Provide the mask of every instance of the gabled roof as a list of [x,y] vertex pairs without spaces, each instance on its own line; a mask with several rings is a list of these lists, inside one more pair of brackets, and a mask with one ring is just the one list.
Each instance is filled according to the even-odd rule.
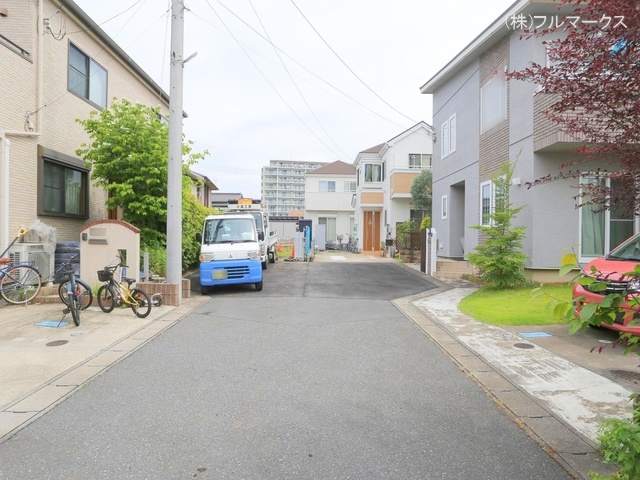
[[369,148],[358,153],[372,153],[376,154],[381,152],[384,147],[385,147],[386,143],[382,143],[380,144]]
[[231,193],[215,192],[211,192],[211,199],[212,203],[228,203],[229,200],[237,200],[244,197],[241,193]]
[[206,176],[193,171],[189,171],[187,174],[189,177],[198,182],[201,182],[212,190],[218,190],[218,187],[209,179]]
[[355,175],[356,171],[353,165],[340,161],[336,161],[329,164],[306,173],[308,175]]
[[521,14],[524,20],[544,15],[551,16],[562,16],[571,11],[571,6],[566,6],[558,11],[559,4],[551,0],[517,0],[468,45],[420,88],[422,94],[432,94],[468,63],[476,59],[503,38],[513,33],[524,32],[509,26],[509,20],[518,18]]
[[424,128],[431,133],[434,129],[428,124],[424,121],[417,122],[417,124],[401,133],[389,140],[383,145],[390,146],[394,143],[422,128]]

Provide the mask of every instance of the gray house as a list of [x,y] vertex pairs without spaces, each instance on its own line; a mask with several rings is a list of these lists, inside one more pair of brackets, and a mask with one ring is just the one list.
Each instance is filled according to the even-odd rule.
[[479,231],[469,227],[487,223],[494,206],[494,190],[491,180],[505,161],[515,162],[515,173],[511,190],[511,202],[516,206],[525,205],[516,219],[516,224],[525,226],[527,236],[524,242],[524,252],[528,257],[527,276],[538,281],[558,281],[557,273],[562,255],[572,251],[578,254],[581,263],[600,256],[638,230],[638,219],[578,206],[574,198],[581,182],[596,181],[588,176],[597,168],[597,164],[580,164],[584,176],[580,179],[556,181],[528,188],[525,184],[548,174],[557,175],[561,164],[575,158],[574,148],[579,144],[547,120],[543,112],[553,99],[533,84],[507,80],[504,72],[524,69],[532,60],[543,65],[546,61],[546,50],[541,38],[521,39],[525,25],[515,20],[560,19],[570,12],[557,10],[557,5],[544,0],[519,0],[493,22],[473,41],[421,87],[421,93],[433,95],[433,123],[437,136],[433,154],[433,224],[438,234],[438,256],[442,258],[462,259],[479,244]]

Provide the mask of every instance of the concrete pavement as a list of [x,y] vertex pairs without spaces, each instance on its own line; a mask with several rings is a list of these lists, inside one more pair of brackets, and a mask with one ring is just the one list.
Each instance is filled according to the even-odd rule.
[[[599,369],[603,364],[632,370],[640,361],[632,356],[622,356],[620,351],[606,350],[603,354],[589,353],[588,338],[578,337],[567,339],[566,327],[560,326],[547,336],[522,336],[527,333],[548,333],[549,329],[502,329],[483,324],[461,314],[456,307],[459,300],[473,291],[475,287],[467,282],[440,282],[440,288],[421,294],[394,300],[394,304],[448,354],[459,367],[494,399],[500,408],[544,447],[546,451],[579,477],[586,478],[590,469],[606,474],[610,469],[596,462],[596,428],[603,418],[630,416],[631,406],[628,397],[634,389],[633,383],[626,387],[605,377]],[[95,305],[83,313],[81,327],[75,327],[68,317],[64,326],[38,326],[42,321],[57,322],[62,318],[62,304],[52,304],[0,307],[0,442],[49,410],[88,381],[137,349],[206,301],[207,297],[194,295],[178,307],[155,306],[147,319],[138,319],[130,309],[117,309],[106,315]],[[376,262],[394,261],[376,256],[358,255],[347,252],[319,252],[314,261],[339,262],[355,261]]]
[[165,306],[153,307],[149,316],[143,319],[137,318],[130,308],[118,308],[108,314],[100,310],[95,299],[92,306],[81,313],[81,325],[76,327],[68,314],[63,320],[63,304],[0,305],[0,443],[52,408],[87,382],[130,354],[206,301],[206,297],[196,296],[187,299],[180,307]]

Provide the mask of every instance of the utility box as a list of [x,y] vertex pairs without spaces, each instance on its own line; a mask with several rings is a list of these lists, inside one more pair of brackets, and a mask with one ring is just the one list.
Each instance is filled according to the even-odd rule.
[[99,220],[84,225],[80,232],[80,254],[81,260],[80,277],[93,287],[100,285],[97,274],[97,270],[102,270],[106,265],[119,263],[118,255],[123,255],[126,259],[126,263],[128,267],[128,277],[139,279],[140,271],[140,230],[131,224],[118,220]]

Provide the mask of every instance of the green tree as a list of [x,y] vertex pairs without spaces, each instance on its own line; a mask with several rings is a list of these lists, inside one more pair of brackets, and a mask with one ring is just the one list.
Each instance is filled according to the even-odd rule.
[[510,163],[505,163],[500,168],[497,175],[493,180],[495,196],[495,207],[493,212],[488,215],[489,225],[478,225],[471,227],[480,231],[485,238],[467,258],[469,262],[477,267],[483,281],[496,288],[512,288],[527,282],[522,273],[525,266],[526,256],[522,251],[522,240],[525,236],[525,226],[513,226],[514,219],[524,207],[514,207],[510,202],[510,189],[514,166]]
[[[162,121],[158,110],[139,103],[133,103],[125,99],[118,102],[115,98],[110,107],[99,112],[91,111],[89,118],[76,120],[84,128],[91,140],[88,144],[82,144],[76,153],[92,165],[92,178],[97,186],[104,188],[108,192],[107,209],[122,208],[123,219],[141,229],[141,248],[151,250],[153,258],[166,246],[167,192],[168,166],[168,125]],[[183,232],[190,234],[197,224],[199,228],[206,213],[192,204],[197,201],[190,191],[191,179],[184,175],[183,180]],[[184,172],[209,153],[193,153],[193,142],[187,140],[183,144]],[[185,237],[183,241],[183,268],[192,265],[198,258],[193,253],[193,238]],[[152,265],[160,265],[163,261],[158,257]]]
[[422,170],[419,176],[416,177],[413,182],[410,190],[413,204],[415,209],[425,211],[427,216],[431,216],[432,208],[432,174],[431,170]]

